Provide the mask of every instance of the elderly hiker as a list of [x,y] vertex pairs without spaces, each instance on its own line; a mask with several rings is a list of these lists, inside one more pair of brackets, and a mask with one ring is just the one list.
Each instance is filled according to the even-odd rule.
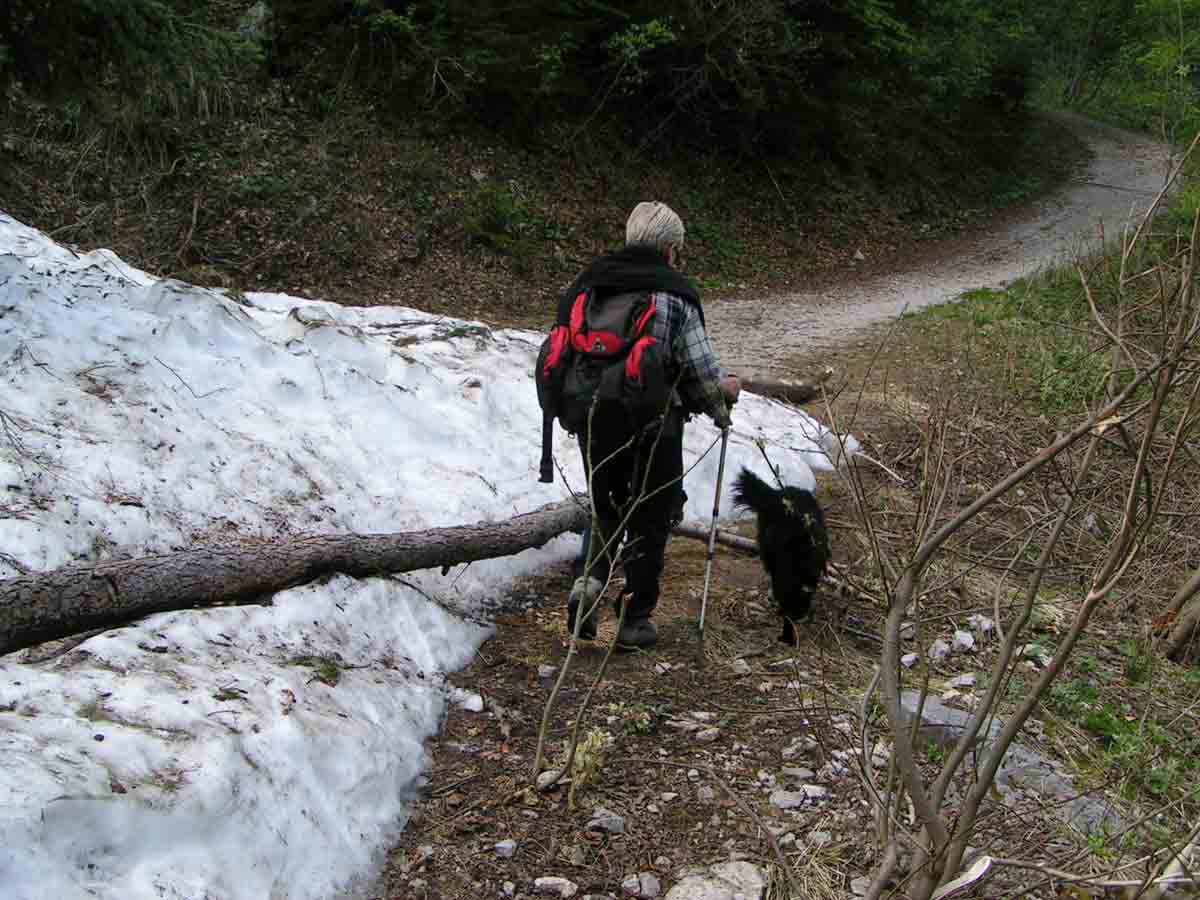
[[[539,357],[539,399],[579,438],[585,471],[591,474],[591,493],[596,526],[585,536],[590,562],[587,573],[576,578],[568,599],[568,626],[573,632],[577,615],[594,609],[607,581],[623,535],[624,591],[628,604],[617,642],[621,649],[649,649],[657,644],[657,630],[650,618],[657,604],[667,536],[682,516],[683,426],[689,414],[708,414],[720,429],[730,425],[729,407],[741,391],[738,378],[720,369],[705,330],[704,316],[696,286],[679,272],[685,228],[678,214],[661,202],[641,202],[627,218],[625,248],[603,255],[586,268],[563,295],[557,323]],[[597,372],[617,359],[629,384],[614,388],[597,373],[591,382],[574,372]],[[651,406],[638,390],[649,396],[660,382],[664,400],[646,425],[632,410]],[[580,623],[579,637],[590,640],[596,637],[596,612]],[[546,387],[562,368],[556,388]],[[629,518],[622,536],[618,531],[627,513]],[[609,409],[625,410],[626,415],[609,415]],[[641,497],[630,514],[628,504]],[[595,399],[598,392],[608,407]]]

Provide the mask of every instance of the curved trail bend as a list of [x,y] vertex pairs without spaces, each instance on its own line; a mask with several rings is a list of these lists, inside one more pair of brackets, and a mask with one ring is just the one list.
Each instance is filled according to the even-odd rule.
[[1059,115],[1063,125],[1077,132],[1094,153],[1089,165],[1058,190],[1023,207],[994,218],[983,232],[929,244],[917,258],[899,259],[891,271],[881,275],[841,279],[818,290],[776,295],[765,300],[712,298],[705,303],[710,333],[719,358],[727,367],[746,374],[778,374],[789,357],[842,343],[861,329],[894,318],[903,311],[945,302],[975,288],[999,288],[1018,278],[1065,261],[1082,248],[1098,246],[1101,235],[1112,241],[1128,223],[1138,222],[1165,183],[1173,159],[1170,148],[1148,136],[1113,128],[1073,115]]

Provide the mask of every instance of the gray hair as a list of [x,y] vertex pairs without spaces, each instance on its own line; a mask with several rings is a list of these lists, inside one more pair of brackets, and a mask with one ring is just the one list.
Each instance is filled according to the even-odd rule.
[[652,246],[664,253],[671,247],[680,247],[684,244],[685,231],[683,223],[678,214],[665,204],[657,201],[647,201],[637,204],[629,216],[626,226],[626,245],[640,244]]

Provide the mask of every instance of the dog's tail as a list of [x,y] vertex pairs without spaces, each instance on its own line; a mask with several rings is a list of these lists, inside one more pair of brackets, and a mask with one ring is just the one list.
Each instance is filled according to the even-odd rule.
[[735,503],[762,515],[780,507],[782,503],[779,491],[774,489],[747,468],[743,467],[736,480],[733,487],[733,495]]

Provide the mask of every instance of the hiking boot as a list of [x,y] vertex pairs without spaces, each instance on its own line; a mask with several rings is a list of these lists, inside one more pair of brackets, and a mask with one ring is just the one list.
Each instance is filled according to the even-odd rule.
[[597,634],[596,613],[598,609],[597,601],[604,589],[604,584],[598,578],[581,576],[575,580],[568,599],[568,610],[567,627],[569,633],[574,633],[576,618],[581,606],[586,611],[597,607],[580,625],[579,636],[582,640],[594,640]]
[[625,622],[617,634],[617,648],[621,650],[648,650],[654,648],[657,643],[657,626],[648,618]]

